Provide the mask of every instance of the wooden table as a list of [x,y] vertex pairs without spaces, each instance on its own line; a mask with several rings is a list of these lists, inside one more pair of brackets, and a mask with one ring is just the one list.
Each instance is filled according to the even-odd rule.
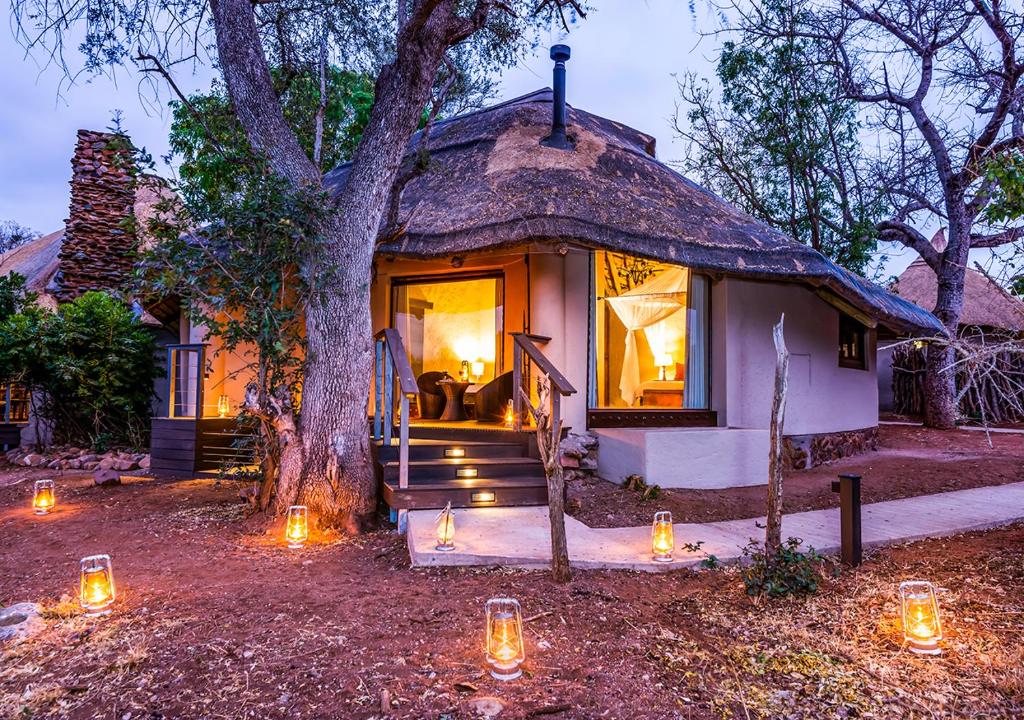
[[458,381],[451,379],[442,379],[436,383],[441,388],[446,400],[445,409],[439,419],[443,421],[464,421],[469,419],[464,406],[464,398],[466,390],[470,387],[471,383]]

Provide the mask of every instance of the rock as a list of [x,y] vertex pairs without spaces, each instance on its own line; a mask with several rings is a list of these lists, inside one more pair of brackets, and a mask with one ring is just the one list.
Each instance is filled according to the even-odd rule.
[[47,467],[51,469],[59,469],[62,467],[62,463],[60,459],[55,459],[48,463]]
[[79,448],[75,447],[69,447],[66,452],[68,455],[77,456],[81,455],[84,451]]
[[140,469],[149,470],[151,461],[149,455],[144,455],[138,460],[138,465]]
[[97,467],[101,470],[112,469],[116,460],[113,458],[108,456],[104,456],[99,462]]
[[82,469],[87,471],[91,471],[97,469],[98,463],[94,461],[90,462],[83,462]]
[[490,718],[497,717],[505,708],[505,703],[499,698],[491,696],[483,696],[485,697],[474,698],[466,702],[468,706],[479,715],[485,718]]
[[24,457],[23,464],[27,466],[37,467],[42,465],[46,462],[46,458],[40,454],[30,453]]
[[97,462],[99,458],[96,454],[86,452],[81,455],[78,459],[84,464],[86,463]]
[[19,603],[0,609],[0,642],[20,642],[41,632],[45,627],[45,623],[41,616],[42,608],[38,603]]
[[68,461],[67,467],[70,469],[74,469],[76,470],[81,469],[83,464],[81,460],[76,458],[77,459],[72,459]]
[[94,474],[94,483],[98,486],[113,486],[121,484],[121,478],[120,473],[115,470],[108,468],[98,468]]
[[132,470],[137,468],[137,463],[130,459],[115,459],[112,466],[112,469],[123,472]]

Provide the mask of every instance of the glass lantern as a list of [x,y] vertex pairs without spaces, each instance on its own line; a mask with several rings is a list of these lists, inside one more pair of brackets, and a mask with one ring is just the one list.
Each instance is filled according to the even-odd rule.
[[673,525],[671,511],[661,511],[655,513],[652,525],[652,559],[656,562],[673,562],[674,540]]
[[229,415],[231,410],[229,397],[225,394],[221,394],[218,399],[218,403],[217,405],[219,418],[227,418]]
[[290,506],[287,514],[286,535],[286,539],[290,548],[302,548],[308,537],[308,510],[307,506],[302,505]]
[[503,420],[504,420],[504,427],[509,428],[513,428],[515,423],[515,417],[514,404],[511,398],[507,402]]
[[33,507],[35,514],[40,515],[46,515],[54,509],[55,505],[54,481],[51,479],[41,479],[34,482]]
[[436,550],[444,552],[449,552],[455,549],[454,541],[455,531],[455,527],[454,514],[451,508],[450,501],[437,517],[437,541]]
[[905,641],[911,651],[918,654],[937,655],[941,653],[939,642],[943,639],[938,605],[933,584],[926,581],[907,581],[900,584],[899,589],[904,636]]
[[496,679],[504,681],[512,680],[521,676],[521,666],[525,659],[523,640],[521,607],[517,600],[510,598],[492,598],[485,603],[486,623],[486,660],[491,667],[490,674]]
[[116,599],[116,593],[110,555],[103,554],[84,557],[80,562],[80,605],[86,611],[86,616],[93,617],[110,613],[110,607]]

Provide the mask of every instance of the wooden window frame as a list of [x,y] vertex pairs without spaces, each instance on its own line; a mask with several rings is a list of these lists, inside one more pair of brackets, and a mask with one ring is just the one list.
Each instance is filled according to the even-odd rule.
[[[869,364],[867,354],[867,346],[868,328],[856,320],[840,312],[839,317],[837,352],[839,368],[862,370],[869,370]],[[849,358],[843,357],[841,349],[849,331],[855,332],[856,344],[859,357]]]

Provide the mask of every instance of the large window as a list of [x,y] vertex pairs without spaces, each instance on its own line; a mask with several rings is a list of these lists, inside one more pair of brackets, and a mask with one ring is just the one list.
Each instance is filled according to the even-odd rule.
[[708,405],[708,287],[706,277],[681,267],[610,252],[596,251],[594,255],[594,289],[590,402],[591,408],[648,409],[706,409]]
[[392,324],[400,333],[409,355],[413,372],[418,376],[426,372],[446,372],[455,378],[464,373],[472,383],[488,382],[502,372],[503,280],[499,275],[461,279],[395,280],[392,291]]

